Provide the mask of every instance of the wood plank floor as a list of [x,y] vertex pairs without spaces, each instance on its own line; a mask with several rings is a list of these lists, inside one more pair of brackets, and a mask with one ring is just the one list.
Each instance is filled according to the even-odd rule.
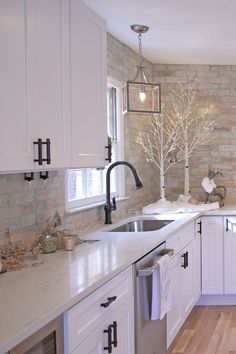
[[236,354],[236,306],[196,306],[192,311],[177,337],[175,339],[169,349],[168,354]]

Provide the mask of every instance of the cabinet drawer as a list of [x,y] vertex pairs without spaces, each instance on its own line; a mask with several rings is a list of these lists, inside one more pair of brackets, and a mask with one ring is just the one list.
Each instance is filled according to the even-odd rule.
[[[133,285],[132,268],[129,268],[114,278],[69,310],[64,315],[64,323],[65,345],[65,353],[70,353],[77,347],[79,343],[87,337],[91,333],[105,320],[110,316],[112,312],[133,295],[133,290],[132,283]],[[101,304],[105,304],[102,307]]]
[[173,236],[168,240],[166,242],[166,248],[171,249],[175,250],[174,251],[173,257],[174,256],[181,250],[180,237],[179,233],[177,233],[177,234]]
[[194,232],[194,223],[192,223],[188,225],[181,230],[175,235],[168,240],[166,242],[166,247],[174,250],[174,255],[178,253],[188,244],[193,240],[195,235]]
[[180,234],[180,239],[181,249],[182,249],[191,242],[192,242],[195,236],[194,227],[194,223],[192,223],[187,226],[181,231],[179,232]]

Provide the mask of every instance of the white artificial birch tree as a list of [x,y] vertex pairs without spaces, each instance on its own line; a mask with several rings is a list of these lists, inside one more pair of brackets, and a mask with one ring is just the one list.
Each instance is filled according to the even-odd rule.
[[148,161],[153,162],[159,170],[160,174],[160,197],[161,201],[165,201],[165,175],[168,169],[177,161],[176,152],[176,143],[178,139],[179,134],[178,121],[174,119],[166,112],[159,115],[153,115],[151,119],[151,124],[150,131],[145,133],[141,132],[139,133],[138,142],[142,147],[146,155]]
[[212,133],[215,123],[213,119],[209,108],[201,108],[196,97],[196,92],[194,88],[195,84],[193,79],[190,79],[187,87],[180,83],[179,82],[177,90],[171,90],[171,107],[172,112],[170,114],[175,117],[178,122],[181,133],[176,144],[177,146],[179,160],[184,160],[185,165],[184,188],[184,195],[189,197],[190,193],[189,168],[189,160],[195,150],[201,145],[207,144],[212,139]]

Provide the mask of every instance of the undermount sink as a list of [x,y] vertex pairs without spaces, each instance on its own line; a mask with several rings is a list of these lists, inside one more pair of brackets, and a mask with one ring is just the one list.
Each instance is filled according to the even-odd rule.
[[107,231],[110,232],[140,232],[153,231],[158,230],[166,226],[170,223],[174,221],[175,220],[165,220],[147,219],[137,219],[139,220],[134,220],[109,230]]

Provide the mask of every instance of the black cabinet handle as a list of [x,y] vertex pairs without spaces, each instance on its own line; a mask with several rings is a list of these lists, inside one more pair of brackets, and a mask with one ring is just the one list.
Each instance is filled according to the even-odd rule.
[[39,165],[42,165],[43,164],[42,153],[42,139],[39,138],[38,141],[37,141],[32,144],[37,145],[38,145],[38,159],[34,159],[34,162],[38,162]]
[[116,210],[116,200],[114,195],[112,198],[112,209],[115,210]]
[[108,337],[108,346],[103,348],[103,349],[108,351],[108,353],[112,353],[112,325],[110,325],[109,324],[108,329],[104,330],[103,332],[108,334],[107,339]]
[[188,261],[188,250],[186,253],[186,268],[187,268],[189,264]]
[[187,267],[187,252],[186,252],[182,255],[180,256],[183,257],[184,261],[184,263],[180,266],[183,267],[185,270]]
[[197,223],[199,226],[199,230],[197,231],[201,236],[202,232],[202,222],[201,221]]
[[[40,137],[38,140],[39,141],[34,142],[34,145],[38,145],[38,159],[34,159],[34,162],[38,162],[39,165],[42,165],[45,160],[49,165],[51,162],[51,152],[50,145],[51,143],[49,138],[48,137],[44,143]],[[46,159],[43,158],[42,146],[45,145],[46,145]]]
[[47,138],[46,141],[46,160],[47,164],[50,164],[51,162],[51,151],[50,147],[51,143],[49,138]]
[[107,158],[105,160],[109,162],[110,164],[112,160],[112,141],[110,137],[108,137],[108,141],[106,146],[105,147],[107,150]]
[[229,222],[227,217],[226,222],[226,231],[229,231]]
[[100,306],[106,308],[112,304],[110,303],[113,303],[117,298],[117,296],[112,296],[114,297],[108,297],[107,299],[108,301],[104,303],[101,303]]
[[117,326],[118,328],[117,323],[115,320],[112,325],[111,325],[113,329],[113,336],[112,345],[113,343],[114,347],[117,347],[118,343],[117,336]]

